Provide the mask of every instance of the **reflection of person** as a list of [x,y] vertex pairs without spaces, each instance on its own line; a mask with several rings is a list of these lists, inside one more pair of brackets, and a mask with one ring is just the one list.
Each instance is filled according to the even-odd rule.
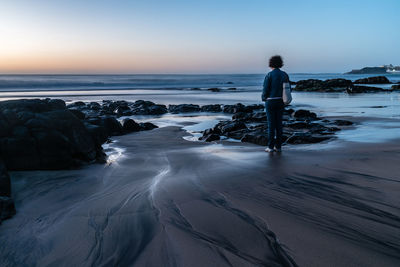
[[281,152],[282,134],[282,119],[283,115],[284,105],[282,97],[283,89],[283,83],[289,83],[289,78],[288,74],[280,69],[283,65],[283,61],[281,56],[277,55],[270,58],[269,62],[269,66],[272,70],[266,75],[263,86],[262,101],[266,101],[265,102],[268,124],[268,148],[265,149],[266,152],[272,152],[274,151]]

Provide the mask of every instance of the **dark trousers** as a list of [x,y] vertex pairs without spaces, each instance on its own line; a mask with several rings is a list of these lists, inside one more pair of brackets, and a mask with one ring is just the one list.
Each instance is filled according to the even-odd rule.
[[266,109],[268,124],[268,147],[273,150],[274,146],[278,149],[282,148],[281,147],[282,139],[282,121],[284,106],[282,99],[273,99],[271,100],[267,100],[265,106],[266,104]]

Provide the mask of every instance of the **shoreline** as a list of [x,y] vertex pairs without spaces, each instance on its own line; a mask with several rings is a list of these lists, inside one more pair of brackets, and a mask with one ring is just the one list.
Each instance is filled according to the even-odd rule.
[[[187,133],[178,127],[166,127],[146,132],[135,133],[114,138],[118,145],[126,149],[122,157],[107,166],[91,165],[78,170],[58,171],[11,172],[16,206],[18,213],[0,227],[0,239],[3,244],[0,253],[4,266],[22,259],[27,263],[51,264],[61,260],[73,264],[117,263],[156,264],[195,266],[219,262],[221,266],[229,264],[252,265],[258,263],[271,264],[277,259],[273,249],[267,247],[252,221],[263,222],[277,237],[285,250],[299,266],[321,266],[331,264],[351,266],[396,266],[399,262],[400,243],[395,233],[400,227],[400,217],[396,195],[400,187],[396,172],[396,157],[400,152],[398,141],[390,141],[379,145],[348,143],[347,149],[332,149],[327,152],[286,150],[280,155],[269,155],[262,151],[262,147],[250,144],[210,144],[186,141],[181,137]],[[31,255],[22,256],[28,243],[33,251]]]

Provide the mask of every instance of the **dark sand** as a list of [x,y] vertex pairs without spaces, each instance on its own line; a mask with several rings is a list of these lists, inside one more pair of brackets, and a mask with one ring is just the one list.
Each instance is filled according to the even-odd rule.
[[92,165],[79,170],[57,171],[11,172],[17,215],[0,226],[0,266],[245,266],[349,266],[400,266],[400,143],[396,141],[379,144],[342,143],[338,148],[305,151],[289,149],[280,155],[268,155],[260,146],[239,143],[207,144],[182,140],[182,136],[187,134],[175,126],[118,137],[116,145],[125,149],[123,156],[110,165]]

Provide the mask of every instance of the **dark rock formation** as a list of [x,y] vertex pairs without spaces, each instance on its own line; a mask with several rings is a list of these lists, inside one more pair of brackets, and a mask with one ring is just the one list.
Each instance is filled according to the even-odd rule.
[[2,221],[11,217],[15,214],[15,210],[14,203],[11,197],[11,185],[10,178],[8,174],[5,166],[2,160],[0,160],[0,225]]
[[313,120],[317,119],[317,117],[316,113],[311,112],[307,110],[299,109],[301,110],[294,111],[292,114],[293,117],[308,120]]
[[307,91],[328,92],[334,92],[343,91],[352,86],[352,82],[350,80],[342,79],[338,78],[340,79],[329,79],[324,81],[316,79],[301,80],[296,83],[296,88],[295,86],[294,90],[299,91]]
[[140,131],[142,129],[141,126],[132,119],[124,119],[122,125],[124,132],[128,132],[126,133]]
[[209,91],[216,92],[220,92],[220,88],[208,88],[207,90]]
[[230,113],[247,112],[251,112],[255,110],[263,109],[265,108],[264,105],[260,104],[255,104],[247,106],[244,105],[240,103],[236,103],[238,104],[230,105],[224,105],[223,110],[224,113]]
[[157,126],[152,123],[148,122],[146,122],[138,124],[140,125],[142,131],[156,129],[154,128],[158,128],[158,126]]
[[168,111],[167,107],[164,105],[156,104],[150,101],[139,100],[134,102],[131,106],[133,114],[138,115],[159,115],[167,113]]
[[384,76],[377,76],[373,77],[369,77],[360,79],[354,81],[354,84],[388,84],[392,83],[388,80],[388,78]]
[[396,85],[392,85],[391,90],[400,90],[400,84],[394,84]]
[[168,110],[169,108],[169,112],[174,113],[184,113],[195,112],[199,112],[200,110],[200,109],[199,105],[189,104],[181,104],[179,105],[169,105]]
[[0,155],[9,170],[63,169],[69,168],[96,161],[104,162],[105,156],[101,146],[109,137],[139,130],[147,130],[158,127],[150,123],[144,123],[138,124],[132,120],[125,121],[123,127],[116,117],[128,114],[164,114],[167,110],[164,105],[157,105],[152,102],[139,100],[133,103],[122,101],[103,101],[102,105],[96,102],[85,103],[80,101],[72,103],[66,106],[64,101],[56,99],[33,99],[29,100],[16,100],[0,102]]
[[0,124],[2,127],[0,138],[0,156],[9,170],[57,169],[61,169],[68,168],[79,165],[84,162],[93,162],[103,154],[100,146],[96,144],[91,135],[83,123],[71,112],[66,107],[64,101],[47,99],[43,100],[35,99],[30,100],[15,100],[0,102]]
[[216,104],[213,104],[209,105],[205,105],[201,107],[201,111],[204,112],[220,112],[222,111],[221,106],[222,105]]
[[82,119],[82,114],[78,113],[80,112],[85,114],[85,117],[96,117],[104,115],[110,115],[120,117],[120,116],[143,115],[159,115],[164,114],[168,112],[167,107],[163,105],[156,104],[150,101],[139,100],[135,102],[119,101],[104,100],[102,104],[95,102],[85,103],[80,101],[72,103],[67,106],[78,118]]
[[210,142],[220,140],[220,136],[217,134],[212,134],[208,135],[205,139],[206,142]]

